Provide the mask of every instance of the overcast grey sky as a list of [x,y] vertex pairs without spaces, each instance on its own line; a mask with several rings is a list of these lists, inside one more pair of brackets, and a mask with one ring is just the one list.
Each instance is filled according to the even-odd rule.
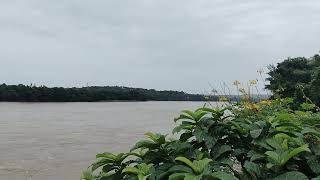
[[235,79],[244,81],[258,77],[256,71],[260,68],[272,63],[276,63],[289,56],[311,56],[320,51],[320,0],[239,0],[235,1],[225,0],[0,0],[0,81],[10,84],[21,83],[54,86],[84,86],[88,83],[92,85],[119,85],[148,88],[182,90],[190,92],[201,92],[209,88],[209,83],[215,86],[221,82],[231,83]]

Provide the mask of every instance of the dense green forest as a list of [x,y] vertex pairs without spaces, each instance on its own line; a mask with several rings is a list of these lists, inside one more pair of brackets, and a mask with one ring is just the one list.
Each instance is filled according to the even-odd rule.
[[127,87],[111,86],[97,87],[97,86],[77,88],[76,87],[70,88],[55,87],[51,88],[43,86],[37,86],[29,85],[31,86],[21,85],[10,85],[2,84],[0,87],[0,101],[27,102],[86,102],[109,101],[176,101],[217,101],[219,97],[213,96],[206,96],[198,94],[189,94],[184,92],[174,91],[158,91],[153,89],[131,88]]
[[269,78],[266,79],[271,83],[265,87],[273,92],[274,97],[279,97],[281,98],[290,97],[294,98],[294,102],[297,104],[307,101],[320,105],[320,58],[319,53],[309,58],[304,57],[288,58],[275,66],[269,66]]

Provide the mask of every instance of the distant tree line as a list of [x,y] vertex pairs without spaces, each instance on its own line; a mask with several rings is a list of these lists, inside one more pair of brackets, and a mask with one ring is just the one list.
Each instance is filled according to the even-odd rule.
[[0,101],[25,102],[86,102],[109,101],[217,101],[219,98],[216,96],[206,96],[199,94],[191,94],[183,92],[177,91],[159,91],[152,89],[132,88],[128,87],[110,86],[99,87],[97,86],[77,88],[77,87],[70,88],[56,87],[50,88],[45,86],[23,85],[10,85],[2,84],[0,87]]
[[274,97],[279,97],[283,98],[286,97],[290,97],[294,98],[296,104],[299,104],[303,102],[310,101],[320,106],[320,58],[319,53],[309,58],[303,57],[288,58],[275,66],[269,66],[269,78],[266,79],[271,83],[265,87],[272,91]]

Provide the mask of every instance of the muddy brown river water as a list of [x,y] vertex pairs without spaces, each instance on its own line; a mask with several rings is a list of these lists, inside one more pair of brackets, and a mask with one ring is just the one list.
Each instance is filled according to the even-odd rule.
[[108,151],[113,152],[125,151],[132,147],[137,140],[143,138],[145,132],[150,131],[164,133],[169,133],[174,125],[173,118],[179,115],[179,112],[184,109],[194,109],[204,105],[204,102],[103,102],[99,103],[0,103],[0,180],[78,180],[82,170],[86,168],[94,160],[97,153]]

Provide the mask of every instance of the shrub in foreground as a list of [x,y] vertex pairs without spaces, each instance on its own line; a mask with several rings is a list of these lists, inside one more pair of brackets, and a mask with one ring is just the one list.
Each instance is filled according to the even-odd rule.
[[175,119],[177,126],[173,129],[173,133],[178,135],[178,139],[169,138],[165,135],[150,133],[146,133],[147,139],[137,142],[130,152],[117,154],[107,153],[98,154],[97,159],[82,175],[81,180],[137,179],[138,180],[204,180],[208,179],[225,180],[241,179],[245,180],[272,179],[278,180],[287,179],[295,180],[320,179],[320,113],[314,112],[315,105],[309,104],[302,104],[300,110],[294,111],[288,108],[292,102],[289,98],[284,100],[264,101],[256,104],[248,103],[243,103],[216,109],[205,107],[192,111],[182,111],[181,115]]

